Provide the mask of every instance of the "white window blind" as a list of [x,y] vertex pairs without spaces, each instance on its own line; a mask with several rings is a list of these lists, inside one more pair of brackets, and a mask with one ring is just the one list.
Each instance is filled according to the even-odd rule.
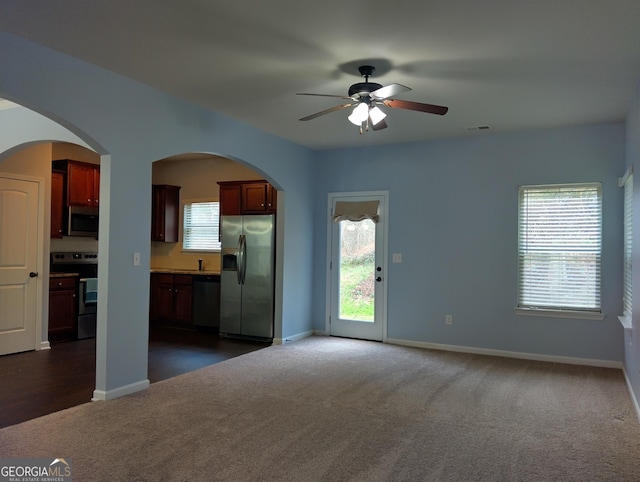
[[632,231],[633,221],[633,173],[627,177],[624,186],[624,218],[623,222],[624,232],[623,284],[623,315],[630,317],[632,312],[632,251],[633,235]]
[[183,250],[212,251],[219,251],[222,247],[219,239],[219,202],[188,202],[184,204],[183,245]]
[[601,311],[600,293],[602,230],[602,189],[600,183],[534,186],[521,186],[519,194],[519,274],[518,307],[532,309]]

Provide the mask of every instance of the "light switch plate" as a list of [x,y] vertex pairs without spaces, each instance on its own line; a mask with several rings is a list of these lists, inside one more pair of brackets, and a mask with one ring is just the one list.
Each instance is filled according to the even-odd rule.
[[139,266],[140,264],[140,253],[138,252],[134,252],[133,255],[133,265],[135,266]]
[[393,253],[392,258],[393,263],[402,263],[402,253]]

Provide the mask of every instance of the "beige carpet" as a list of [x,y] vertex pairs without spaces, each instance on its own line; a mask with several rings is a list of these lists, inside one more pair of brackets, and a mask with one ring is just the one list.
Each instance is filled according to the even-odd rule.
[[485,481],[640,481],[640,430],[621,371],[415,349],[372,342],[315,336],[295,343],[270,347],[152,385],[147,391],[107,402],[90,403],[0,430],[0,457],[63,457],[73,461],[74,481],[174,480],[375,481]]

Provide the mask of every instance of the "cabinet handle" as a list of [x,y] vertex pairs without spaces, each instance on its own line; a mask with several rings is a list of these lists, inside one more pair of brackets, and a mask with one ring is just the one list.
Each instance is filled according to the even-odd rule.
[[91,203],[92,202],[91,199],[86,200],[89,202],[87,203]]
[[62,286],[62,282],[59,282],[58,286],[61,287]]
[[261,207],[264,207],[264,203],[261,203]]

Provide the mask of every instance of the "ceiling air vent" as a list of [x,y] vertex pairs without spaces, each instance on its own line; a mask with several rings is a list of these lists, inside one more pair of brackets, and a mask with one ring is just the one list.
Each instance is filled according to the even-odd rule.
[[489,130],[490,128],[490,126],[486,125],[482,125],[480,126],[468,127],[467,130],[470,131],[476,131]]

